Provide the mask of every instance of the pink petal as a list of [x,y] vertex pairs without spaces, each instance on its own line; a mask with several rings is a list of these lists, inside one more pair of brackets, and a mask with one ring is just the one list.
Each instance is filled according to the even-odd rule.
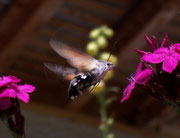
[[168,48],[159,48],[159,49],[155,51],[155,52],[151,54],[147,54],[142,57],[143,60],[151,63],[156,63],[154,64],[162,62],[166,57],[169,53],[169,52]]
[[180,53],[180,43],[175,44],[171,45],[176,48],[178,52],[179,51]]
[[144,34],[145,39],[150,47],[151,51],[153,52],[154,51],[152,42],[146,34]]
[[153,50],[155,50],[151,52],[154,52],[158,47],[157,41],[156,37],[152,36],[152,42]]
[[26,103],[28,103],[30,97],[29,94],[28,94],[24,92],[21,92],[17,93],[18,100],[19,99],[25,102]]
[[20,82],[21,80],[14,76],[5,76],[7,77],[3,77],[3,80],[9,83],[11,82],[16,83]]
[[162,69],[167,72],[172,73],[172,72],[176,67],[178,63],[178,60],[175,58],[171,56],[167,56],[163,63]]
[[167,33],[164,33],[164,37],[163,41],[161,45],[161,47],[168,47],[169,43],[168,42],[168,37]]
[[125,89],[123,93],[123,97],[120,102],[122,103],[123,102],[129,99],[130,96],[135,86],[135,82],[131,82]]
[[148,69],[143,70],[142,72],[135,76],[135,82],[139,84],[144,84],[151,78],[152,74],[153,74],[151,70],[147,68]]
[[138,55],[139,53],[141,57],[142,56],[148,53],[148,52],[143,51],[138,49],[134,49],[134,51],[138,53]]
[[16,91],[15,90],[10,88],[7,88],[1,91],[3,92],[0,94],[0,98],[4,97],[8,97],[15,98],[16,96]]
[[0,87],[2,87],[8,84],[9,83],[17,83],[21,81],[21,80],[14,76],[7,76],[0,78]]
[[143,67],[144,67],[142,62],[140,62],[136,71],[135,76],[139,74],[141,71],[142,73]]
[[8,83],[6,82],[5,81],[0,79],[0,87],[2,87],[6,85]]
[[172,56],[179,60],[180,60],[180,44],[173,44],[170,48],[170,50],[172,54]]
[[23,84],[25,85],[18,86],[18,89],[22,92],[32,93],[35,89],[35,87],[31,85],[27,84]]
[[1,110],[5,110],[11,107],[12,105],[12,104],[9,98],[0,98],[0,108]]

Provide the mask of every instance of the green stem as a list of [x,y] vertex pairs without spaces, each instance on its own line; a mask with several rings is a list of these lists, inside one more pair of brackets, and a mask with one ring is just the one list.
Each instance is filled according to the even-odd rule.
[[110,90],[107,88],[106,88],[100,92],[97,96],[98,101],[100,106],[100,110],[99,110],[100,112],[101,122],[100,126],[101,138],[108,138],[109,133],[109,129],[110,127],[107,122],[108,118],[107,113],[107,105],[106,101],[107,101],[106,97],[106,93]]

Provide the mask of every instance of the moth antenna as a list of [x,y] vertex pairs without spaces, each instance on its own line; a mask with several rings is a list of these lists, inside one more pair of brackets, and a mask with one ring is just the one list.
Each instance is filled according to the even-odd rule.
[[114,44],[111,50],[111,51],[109,56],[107,60],[108,62],[110,58],[115,47],[118,41],[118,39]]

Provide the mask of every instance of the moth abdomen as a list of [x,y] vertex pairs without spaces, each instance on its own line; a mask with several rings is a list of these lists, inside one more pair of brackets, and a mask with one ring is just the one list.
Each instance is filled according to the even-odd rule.
[[69,93],[68,97],[71,99],[73,99],[78,96],[79,93],[85,89],[91,86],[93,81],[93,76],[89,73],[84,73],[86,74],[79,75],[73,78],[70,83],[68,93]]

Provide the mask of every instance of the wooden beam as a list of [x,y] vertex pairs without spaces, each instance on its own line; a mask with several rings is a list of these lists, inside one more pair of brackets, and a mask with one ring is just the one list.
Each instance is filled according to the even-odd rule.
[[42,0],[37,1],[35,2],[30,0],[26,0],[24,3],[24,0],[16,0],[18,1],[14,1],[13,3],[6,12],[3,17],[0,18],[0,40],[1,50],[7,43],[11,41],[16,34],[21,30],[21,28],[28,20],[34,12],[34,10],[35,12],[40,4],[41,4]]
[[[26,39],[30,34],[31,36],[33,32],[43,23],[51,17],[52,17],[53,13],[58,9],[63,1],[54,0],[48,1],[50,0],[44,0],[36,10],[28,19],[26,22],[18,32],[12,39],[8,44],[3,50],[1,53],[1,60],[0,58],[1,63],[6,60],[7,55],[13,56],[15,54],[19,47]],[[7,22],[15,22],[14,20],[9,21],[11,19],[7,19],[8,21],[3,21],[3,25],[4,27]],[[3,35],[2,32],[0,34]],[[6,64],[8,63],[3,62]],[[22,19],[17,19],[20,20]],[[2,27],[1,24],[0,26]],[[21,12],[23,12],[22,10]]]
[[127,44],[123,50],[124,51],[120,51],[118,57],[119,61],[118,65],[119,67],[123,66],[126,70],[126,68],[131,67],[133,69],[132,64],[132,62],[134,66],[138,66],[137,65],[139,61],[139,58],[137,53],[133,51],[135,48],[139,49],[143,49],[146,44],[143,36],[145,32],[146,34],[147,32],[148,36],[151,36],[153,33],[154,35],[158,32],[165,27],[170,20],[175,16],[177,10],[175,8],[171,9],[163,9],[157,13],[157,14],[144,28]]

